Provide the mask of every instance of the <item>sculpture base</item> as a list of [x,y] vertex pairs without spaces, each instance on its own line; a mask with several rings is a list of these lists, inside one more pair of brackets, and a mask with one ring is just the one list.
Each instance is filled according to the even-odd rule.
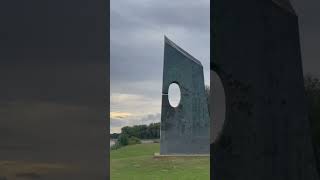
[[163,155],[159,153],[154,153],[154,156],[152,157],[156,158],[160,158],[175,157],[210,157],[210,154],[173,154]]

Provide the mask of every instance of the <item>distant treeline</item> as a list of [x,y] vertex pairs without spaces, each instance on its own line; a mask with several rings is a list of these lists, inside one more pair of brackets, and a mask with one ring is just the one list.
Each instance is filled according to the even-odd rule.
[[[149,125],[136,125],[131,127],[127,126],[126,126],[121,129],[121,134],[125,134],[129,137],[135,137],[141,139],[159,139],[160,137],[160,123],[152,123]],[[110,135],[111,137],[111,139],[118,139],[120,134],[116,133],[114,133]]]
[[113,133],[111,134],[110,135],[110,139],[118,139],[118,138],[120,134],[121,133]]

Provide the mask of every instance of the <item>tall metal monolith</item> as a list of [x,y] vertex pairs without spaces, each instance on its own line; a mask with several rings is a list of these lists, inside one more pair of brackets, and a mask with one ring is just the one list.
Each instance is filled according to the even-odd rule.
[[[162,99],[161,122],[160,153],[161,155],[184,154],[210,154],[210,131],[208,105],[205,92],[203,69],[201,62],[193,57],[166,37],[165,36],[164,57],[163,80]],[[168,99],[168,90],[171,83],[178,84],[181,94],[180,104],[176,107],[171,106]]]
[[211,166],[213,179],[220,180],[319,180],[311,137],[305,98],[297,16],[288,0],[214,0],[212,4],[211,21],[212,19],[211,47],[214,51],[211,55],[211,67],[220,77],[224,86],[226,98],[226,117],[221,134],[215,142],[212,148],[212,162]]

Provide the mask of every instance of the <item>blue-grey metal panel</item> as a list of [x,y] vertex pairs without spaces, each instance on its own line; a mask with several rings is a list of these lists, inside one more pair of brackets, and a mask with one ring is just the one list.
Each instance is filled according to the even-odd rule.
[[[208,107],[205,91],[203,68],[200,62],[171,41],[165,37],[164,59],[162,100],[161,123],[161,135],[160,154],[209,154],[210,139],[210,130]],[[180,104],[176,107],[171,107],[168,98],[168,89],[171,83],[176,83],[180,86],[181,95]]]

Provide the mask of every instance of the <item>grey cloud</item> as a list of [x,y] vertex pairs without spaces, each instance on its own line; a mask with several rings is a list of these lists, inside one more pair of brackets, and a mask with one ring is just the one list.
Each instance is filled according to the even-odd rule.
[[[183,6],[179,3],[173,5],[168,7],[168,4],[172,3],[172,1],[166,2],[161,1],[160,5],[158,5],[153,8],[145,8],[145,11],[139,11],[142,13],[139,15],[141,18],[146,17],[147,22],[157,22],[163,26],[179,26],[194,30],[203,31],[203,28],[209,27],[209,21],[208,17],[210,12],[208,10],[210,4],[201,4],[201,3],[191,6],[186,4],[189,2],[185,2],[185,5]],[[192,14],[197,11],[196,15]]]
[[295,10],[299,18],[300,34],[301,46],[302,52],[303,68],[305,74],[310,73],[316,76],[320,77],[319,68],[320,70],[320,53],[319,49],[320,45],[320,25],[319,21],[320,13],[319,8],[320,10],[320,1],[316,0],[301,1],[297,0],[291,0]]
[[110,118],[110,126],[113,127],[121,127],[125,125],[125,121],[117,119]]
[[209,67],[209,5],[209,1],[201,1],[197,3],[188,2],[156,1],[115,1],[111,3],[111,80],[118,81],[132,80],[137,81],[148,79],[162,79],[162,73],[163,41],[163,35],[167,33],[172,35],[172,39],[177,39],[185,45],[188,44],[187,49],[191,51],[191,54],[198,54],[199,59],[203,61],[205,66]]
[[42,101],[61,104],[67,104],[82,105],[98,107],[103,107],[105,104],[104,99],[107,83],[105,72],[105,63],[96,63],[62,64],[50,64],[32,63],[30,64],[14,64],[2,66],[0,68],[0,80],[3,88],[0,89],[1,98],[1,102],[28,101],[33,102],[38,101]]
[[141,119],[141,121],[147,123],[148,124],[149,123],[156,122],[160,122],[161,116],[161,114],[159,113],[155,114],[150,114],[145,117]]
[[[188,29],[198,29],[202,31],[204,27],[209,27],[209,11],[210,1],[197,1],[195,4],[193,1],[187,0],[182,2],[178,1],[172,1],[164,0],[162,1],[133,1],[122,1],[112,3],[111,6],[111,17],[114,17],[112,13],[117,14],[123,14],[141,25],[154,27],[169,26],[179,26],[184,27]],[[130,24],[126,24],[129,26],[121,26],[127,28],[131,28]],[[117,19],[114,20],[116,23]],[[111,18],[111,23],[113,20]]]

